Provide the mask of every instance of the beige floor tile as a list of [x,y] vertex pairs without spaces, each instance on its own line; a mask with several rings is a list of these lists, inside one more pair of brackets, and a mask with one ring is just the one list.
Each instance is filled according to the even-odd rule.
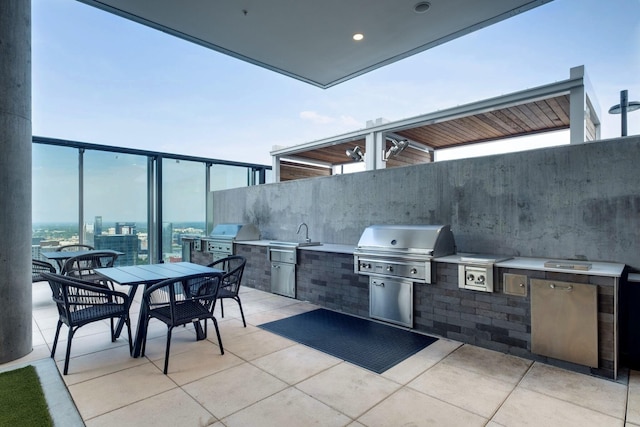
[[250,426],[271,427],[294,426],[312,426],[335,427],[347,425],[351,419],[294,388],[288,388],[222,420],[227,427],[241,427]]
[[615,427],[623,425],[623,421],[593,410],[523,388],[518,387],[509,397],[505,403],[498,411],[492,420],[503,426],[515,427],[519,426],[554,427]]
[[[212,343],[206,340],[198,341],[191,325],[184,328],[180,327],[173,328],[170,347],[170,354],[171,356],[194,349],[198,344],[206,342]],[[164,359],[166,351],[167,338],[166,335],[166,327],[164,333],[158,336],[152,338],[148,337],[145,350],[145,357],[151,360],[155,360]],[[211,331],[214,336],[216,331]]]
[[[247,322],[247,327],[244,327],[242,321],[236,318],[226,318],[223,320],[218,319],[219,327],[224,347],[226,341],[251,333],[261,330],[248,323]],[[217,344],[217,339],[214,332],[208,335],[208,339]]]
[[[174,389],[91,419],[85,422],[87,427],[106,427],[115,426],[124,427],[128,426],[135,427],[147,426],[151,427],[198,426],[215,426],[216,419],[198,403],[181,389]],[[167,408],[172,408],[168,412]]]
[[246,317],[247,324],[258,326],[267,323],[283,319],[290,316],[280,310],[273,310],[269,311],[254,313]]
[[217,418],[221,419],[253,404],[286,388],[287,384],[265,372],[248,363],[239,365],[188,384],[182,388],[193,397]]
[[[136,366],[148,363],[148,360],[144,358],[135,358],[131,357],[128,346],[122,346],[86,355],[75,357],[70,360],[68,374],[62,376],[67,385],[75,384]],[[56,363],[61,374],[64,366],[64,360],[58,360]]]
[[628,399],[626,415],[626,421],[635,424],[640,425],[640,372],[631,370],[629,376],[628,395]]
[[607,380],[573,372],[536,362],[519,386],[579,405],[624,420],[627,395],[627,386]]
[[[85,336],[73,337],[71,345],[71,358],[72,358],[118,347],[125,346],[128,348],[128,342],[126,332],[119,337],[115,342],[111,342],[111,335],[108,327],[107,326],[104,332]],[[55,361],[64,360],[65,356],[67,343],[66,334],[63,341],[61,336],[58,342],[55,355]]]
[[[218,346],[206,340],[198,342],[187,351],[175,354],[170,354],[168,370],[168,376],[179,385],[183,385],[240,364],[244,361],[229,352],[221,355]],[[152,362],[160,369],[164,369],[164,358]]]
[[514,389],[514,385],[451,365],[437,364],[413,381],[407,386],[421,392],[479,415],[485,418],[491,418],[496,411]]
[[272,294],[271,296],[264,298],[258,299],[254,301],[250,304],[243,304],[243,308],[245,315],[258,313],[259,312],[269,311],[277,309],[281,309],[285,307],[297,304],[298,302],[297,300]]
[[266,371],[289,384],[295,384],[331,367],[342,362],[342,360],[306,346],[297,344],[252,361],[253,364]]
[[296,385],[297,388],[326,404],[355,419],[372,407],[390,395],[400,387],[397,383],[393,382],[362,368],[344,362],[331,368]]
[[245,360],[250,361],[282,349],[292,346],[295,342],[260,329],[255,332],[223,341],[225,351],[229,351]]
[[442,363],[454,365],[461,368],[498,379],[515,385],[520,381],[533,362],[522,358],[466,344],[457,349],[444,359]]
[[382,373],[382,376],[401,384],[406,384],[439,362],[462,344],[459,342],[441,338],[424,349],[401,362],[395,366]]
[[89,419],[172,389],[177,388],[175,384],[156,367],[149,363],[100,377],[67,387],[83,419]]
[[409,426],[415,427],[428,426],[440,427],[453,426],[467,427],[484,426],[487,420],[477,415],[408,388],[403,388],[356,420],[368,427],[386,427]]

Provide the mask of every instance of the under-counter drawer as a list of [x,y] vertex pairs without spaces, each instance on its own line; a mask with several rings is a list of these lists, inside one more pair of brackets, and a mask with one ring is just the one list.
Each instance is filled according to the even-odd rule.
[[598,347],[597,286],[593,285],[537,279],[531,279],[531,349],[533,353],[592,367],[598,367]]

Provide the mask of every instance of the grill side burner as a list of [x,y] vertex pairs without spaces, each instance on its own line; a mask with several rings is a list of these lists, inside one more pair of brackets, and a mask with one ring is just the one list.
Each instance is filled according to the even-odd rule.
[[501,257],[493,255],[469,255],[460,257],[460,263],[458,266],[458,288],[486,292],[494,292],[494,264],[511,258],[509,257]]

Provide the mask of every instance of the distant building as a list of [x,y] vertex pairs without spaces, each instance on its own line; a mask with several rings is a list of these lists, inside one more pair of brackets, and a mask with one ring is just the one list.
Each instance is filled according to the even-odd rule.
[[173,251],[173,223],[165,222],[162,228],[162,254],[171,254]]
[[137,234],[137,228],[136,223],[132,222],[116,222],[115,227],[115,234]]
[[138,257],[139,243],[137,236],[129,234],[118,234],[114,235],[94,235],[94,243],[95,249],[108,249],[123,252],[124,254],[119,256],[115,262],[115,266],[119,266],[136,265]]
[[94,235],[101,235],[103,231],[102,220],[102,216],[95,216],[94,223]]

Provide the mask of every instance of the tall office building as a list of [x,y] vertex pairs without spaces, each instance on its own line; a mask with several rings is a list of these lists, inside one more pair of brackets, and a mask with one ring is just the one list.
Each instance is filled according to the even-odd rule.
[[170,222],[164,222],[162,229],[162,249],[163,255],[167,255],[173,253],[173,224]]
[[136,265],[138,259],[139,241],[137,235],[123,234],[116,235],[94,235],[94,245],[96,249],[108,249],[123,252],[124,254],[119,256],[115,262],[115,266],[119,266]]
[[101,235],[103,230],[102,225],[102,216],[95,216],[94,223],[94,235]]

